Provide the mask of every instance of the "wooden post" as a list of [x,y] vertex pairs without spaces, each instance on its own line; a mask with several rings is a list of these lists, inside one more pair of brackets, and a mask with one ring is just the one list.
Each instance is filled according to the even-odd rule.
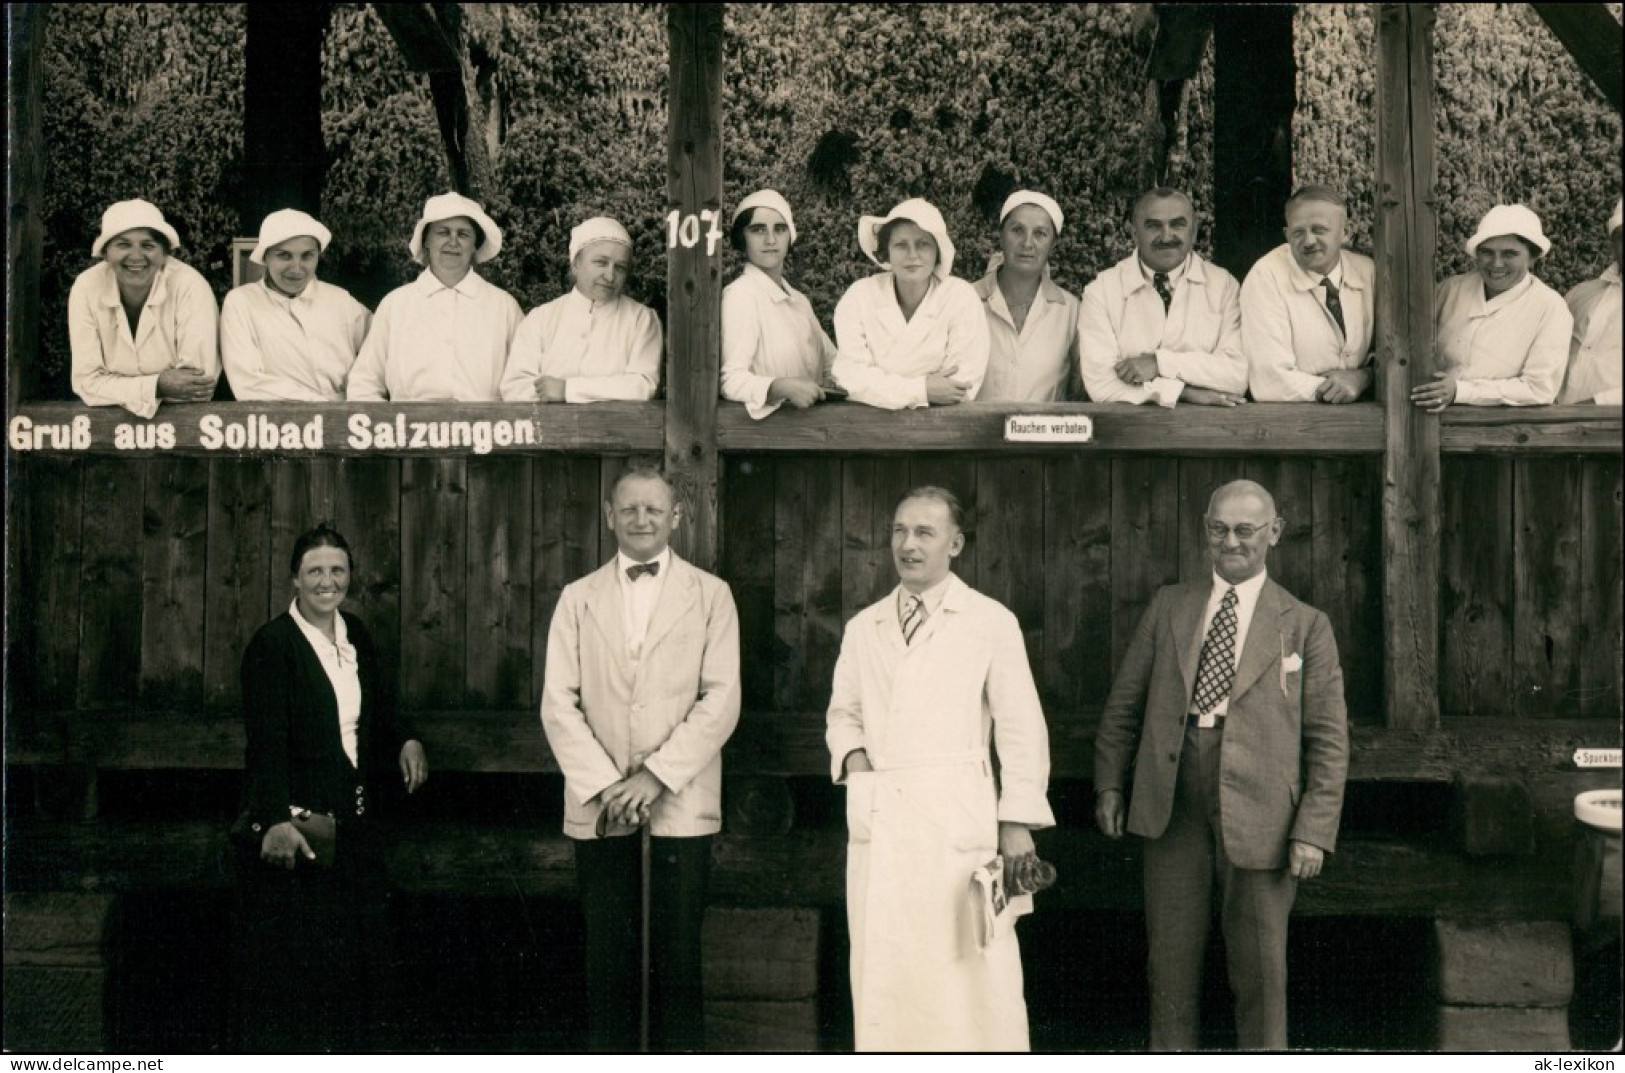
[[665,469],[675,485],[686,516],[673,541],[681,554],[703,569],[715,570],[717,557],[718,469],[715,427],[720,371],[720,266],[724,237],[714,241],[708,235],[727,230],[722,215],[721,121],[723,46],[723,10],[721,4],[670,4],[667,17],[669,43],[668,210],[677,212],[679,240],[668,248]]
[[8,113],[8,246],[6,355],[8,360],[7,397],[12,412],[22,400],[37,400],[40,387],[41,274],[43,243],[43,212],[46,156],[42,130],[44,41],[49,4],[34,3],[6,5],[9,82]]
[[1438,677],[1438,586],[1441,532],[1439,418],[1414,407],[1408,398],[1412,386],[1432,378],[1435,243],[1433,94],[1431,32],[1436,18],[1433,4],[1381,4],[1378,8],[1377,68],[1376,311],[1380,384],[1386,416],[1383,498],[1385,709],[1388,726],[1397,729],[1431,729],[1439,726]]
[[319,215],[322,186],[328,164],[321,124],[321,44],[331,11],[328,4],[277,5],[255,4],[246,6],[247,29],[244,50],[244,170],[246,178],[240,212],[240,235],[255,235],[264,216],[274,210],[291,207]]

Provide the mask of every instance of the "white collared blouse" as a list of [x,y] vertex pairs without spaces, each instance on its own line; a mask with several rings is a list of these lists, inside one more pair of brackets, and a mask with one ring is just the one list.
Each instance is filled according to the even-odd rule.
[[1564,404],[1591,401],[1603,405],[1622,405],[1621,278],[1618,266],[1611,265],[1596,279],[1583,282],[1571,290],[1565,298],[1574,320],[1570,357],[1565,382],[1557,401]]
[[739,277],[723,290],[721,312],[721,393],[724,398],[743,403],[752,418],[761,419],[776,411],[782,402],[767,402],[767,394],[774,378],[799,378],[823,384],[836,357],[836,346],[822,327],[808,299],[786,282],[782,287],[755,265],[746,264]]
[[1059,287],[1045,274],[1020,332],[1016,330],[1014,318],[997,283],[996,265],[974,287],[984,306],[989,333],[990,349],[986,375],[978,398],[991,401],[1060,401],[1066,398],[1070,380],[1078,366],[1078,300]]
[[238,286],[226,295],[221,316],[221,357],[233,394],[238,400],[343,401],[348,377],[371,321],[371,312],[344,289],[313,278],[295,298],[279,293],[262,280]]
[[470,270],[455,287],[447,287],[427,269],[416,280],[392,291],[381,301],[346,386],[348,401],[412,401],[445,400],[465,402],[497,401],[510,342],[524,314],[514,298]]
[[644,401],[652,398],[658,388],[663,350],[663,336],[659,320],[651,309],[623,295],[611,302],[594,302],[574,287],[564,295],[533,310],[523,320],[511,343],[501,387],[501,397],[508,401],[537,401],[537,378],[554,377],[565,381],[565,402],[574,403],[615,400]]
[[218,331],[219,314],[211,288],[201,274],[186,264],[170,257],[157,273],[133,336],[125,316],[114,271],[105,261],[91,266],[76,278],[69,293],[68,314],[73,389],[88,406],[117,405],[150,420],[158,412],[157,383],[159,373],[178,367],[213,376],[219,376]]
[[1456,376],[1456,403],[1472,405],[1545,405],[1555,401],[1567,362],[1573,319],[1562,297],[1532,274],[1504,293],[1486,300],[1482,275],[1475,271],[1449,278],[1439,285],[1436,297],[1435,371]]

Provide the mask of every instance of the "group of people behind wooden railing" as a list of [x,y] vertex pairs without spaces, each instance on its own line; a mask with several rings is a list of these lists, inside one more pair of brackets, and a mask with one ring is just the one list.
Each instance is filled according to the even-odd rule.
[[[1285,243],[1258,260],[1242,282],[1193,251],[1198,216],[1188,195],[1166,187],[1147,191],[1132,206],[1133,253],[1093,278],[1078,299],[1051,281],[1048,255],[1066,220],[1055,199],[1027,189],[1010,195],[1000,211],[999,249],[976,284],[953,275],[956,250],[940,211],[916,197],[857,223],[858,246],[881,271],[853,283],[834,309],[834,341],[784,272],[798,235],[790,204],[774,190],[755,191],[734,209],[728,240],[747,263],[722,296],[721,395],[744,404],[752,418],[841,396],[890,410],[974,401],[1080,401],[1235,406],[1247,400],[1349,403],[1372,392],[1375,286],[1373,259],[1345,248],[1350,234],[1343,195],[1325,186],[1304,186],[1285,203]],[[659,387],[663,333],[655,312],[625,295],[634,246],[626,228],[610,217],[589,218],[570,232],[571,291],[529,313],[475,269],[501,252],[503,232],[476,201],[450,192],[429,198],[407,244],[423,273],[385,296],[375,313],[317,274],[331,232],[311,215],[288,208],[267,215],[250,259],[266,269],[263,279],[233,288],[219,313],[204,277],[171,255],[180,238],[157,207],[141,200],[108,207],[91,254],[102,260],[78,276],[68,300],[74,389],[88,405],[119,405],[150,419],[162,402],[211,399],[222,362],[234,396],[241,400],[582,402],[653,399]],[[1451,405],[1621,404],[1620,207],[1607,222],[1614,263],[1562,298],[1530,271],[1552,246],[1536,213],[1521,205],[1496,205],[1465,245],[1477,268],[1438,285],[1431,377],[1411,392],[1414,404],[1435,412]]]

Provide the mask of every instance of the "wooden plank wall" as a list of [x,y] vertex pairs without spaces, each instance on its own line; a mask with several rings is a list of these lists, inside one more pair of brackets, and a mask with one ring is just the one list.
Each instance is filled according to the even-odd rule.
[[[414,708],[515,710],[537,704],[548,624],[563,585],[596,567],[613,547],[598,504],[621,459],[549,454],[535,457],[71,460],[41,456],[18,460],[21,621],[14,624],[12,693],[19,705],[45,710],[230,708],[236,704],[238,659],[249,635],[288,601],[287,558],[294,537],[317,520],[333,520],[355,545],[358,569],[349,601],[398,662],[406,703]],[[818,713],[825,704],[845,620],[892,587],[888,526],[895,499],[914,484],[942,483],[964,499],[972,534],[959,573],[1018,614],[1047,709],[1058,718],[1098,710],[1133,627],[1158,585],[1206,572],[1199,517],[1211,488],[1238,475],[1260,480],[1275,492],[1287,529],[1271,560],[1272,576],[1331,617],[1343,658],[1352,719],[1382,726],[1381,459],[1162,458],[1098,455],[855,457],[798,454],[725,456],[722,477],[720,566],[740,605],[747,709]],[[1598,455],[1542,458],[1450,457],[1445,463],[1441,593],[1441,706],[1447,715],[1612,719],[1620,700],[1620,459]]]

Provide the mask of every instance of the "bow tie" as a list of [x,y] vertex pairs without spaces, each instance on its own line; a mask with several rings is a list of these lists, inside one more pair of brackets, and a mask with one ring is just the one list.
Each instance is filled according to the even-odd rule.
[[646,574],[652,577],[658,576],[660,563],[656,560],[644,563],[637,563],[626,568],[626,575],[630,581],[636,581],[641,575]]

